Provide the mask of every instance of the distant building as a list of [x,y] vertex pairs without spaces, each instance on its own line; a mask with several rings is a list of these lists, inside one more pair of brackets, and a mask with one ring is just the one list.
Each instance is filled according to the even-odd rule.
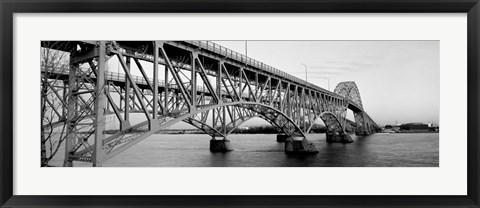
[[408,123],[400,125],[400,129],[403,130],[427,130],[429,129],[429,125],[428,124],[420,123]]

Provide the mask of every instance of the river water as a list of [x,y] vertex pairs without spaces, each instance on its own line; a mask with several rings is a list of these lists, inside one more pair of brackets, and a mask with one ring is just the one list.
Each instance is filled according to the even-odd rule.
[[234,150],[226,153],[210,153],[209,148],[209,140],[212,139],[208,135],[190,134],[171,135],[167,134],[156,134],[135,145],[129,149],[104,163],[104,166],[117,167],[413,167],[439,167],[439,133],[409,133],[401,134],[378,133],[367,136],[352,136],[355,142],[347,144],[334,143],[330,144],[326,143],[326,134],[309,134],[308,139],[314,143],[319,153],[314,155],[302,156],[293,156],[284,154],[284,143],[276,143],[276,134],[235,134],[228,136]]

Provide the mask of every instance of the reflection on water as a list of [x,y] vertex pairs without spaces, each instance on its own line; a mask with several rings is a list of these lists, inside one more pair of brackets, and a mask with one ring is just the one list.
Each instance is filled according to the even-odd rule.
[[326,143],[325,134],[310,134],[308,139],[314,143],[319,152],[315,155],[301,156],[293,156],[284,154],[284,143],[276,143],[276,134],[229,135],[234,151],[223,153],[210,153],[209,148],[210,137],[206,135],[193,135],[189,134],[179,135],[170,135],[160,134],[154,135],[141,142],[106,162],[103,166],[124,167],[305,167],[403,167],[411,166],[428,167],[438,167],[439,161],[439,133],[392,134],[378,133],[367,136],[352,136],[355,142],[347,144],[341,144],[337,143],[331,144]]

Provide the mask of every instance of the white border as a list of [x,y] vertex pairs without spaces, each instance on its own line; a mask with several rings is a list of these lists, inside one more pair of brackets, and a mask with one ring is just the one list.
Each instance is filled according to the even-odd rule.
[[[466,195],[467,181],[466,163],[467,113],[467,28],[466,14],[14,14],[14,195],[67,195],[71,194],[112,195],[241,194],[333,195],[405,194],[412,195]],[[38,133],[40,129],[40,119],[35,119],[39,112],[39,69],[39,52],[40,40],[67,40],[181,40],[185,39],[206,40],[440,40],[441,48],[441,90],[440,121],[442,128],[440,136],[440,168],[435,168],[39,168],[39,150]]]

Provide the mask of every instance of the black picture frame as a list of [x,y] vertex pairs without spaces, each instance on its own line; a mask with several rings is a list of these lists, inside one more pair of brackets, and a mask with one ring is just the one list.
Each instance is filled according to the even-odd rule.
[[[479,21],[480,7],[479,0],[411,0],[407,1],[393,0],[336,0],[262,0],[250,1],[232,0],[228,1],[216,0],[145,0],[141,1],[129,0],[114,0],[88,1],[76,0],[69,1],[49,0],[0,0],[1,20],[0,46],[1,50],[0,62],[2,67],[0,73],[0,96],[1,104],[0,115],[1,119],[0,136],[0,160],[0,207],[113,207],[265,207],[370,207],[374,206],[387,207],[480,207],[479,181],[479,122],[479,82],[480,36]],[[468,194],[464,196],[371,196],[213,196],[54,196],[35,196],[13,195],[13,128],[13,53],[13,13],[85,13],[155,13],[159,12],[170,13],[197,13],[202,12],[225,13],[256,13],[260,12],[271,13],[308,13],[313,12],[344,13],[467,13],[468,37],[468,145]]]

